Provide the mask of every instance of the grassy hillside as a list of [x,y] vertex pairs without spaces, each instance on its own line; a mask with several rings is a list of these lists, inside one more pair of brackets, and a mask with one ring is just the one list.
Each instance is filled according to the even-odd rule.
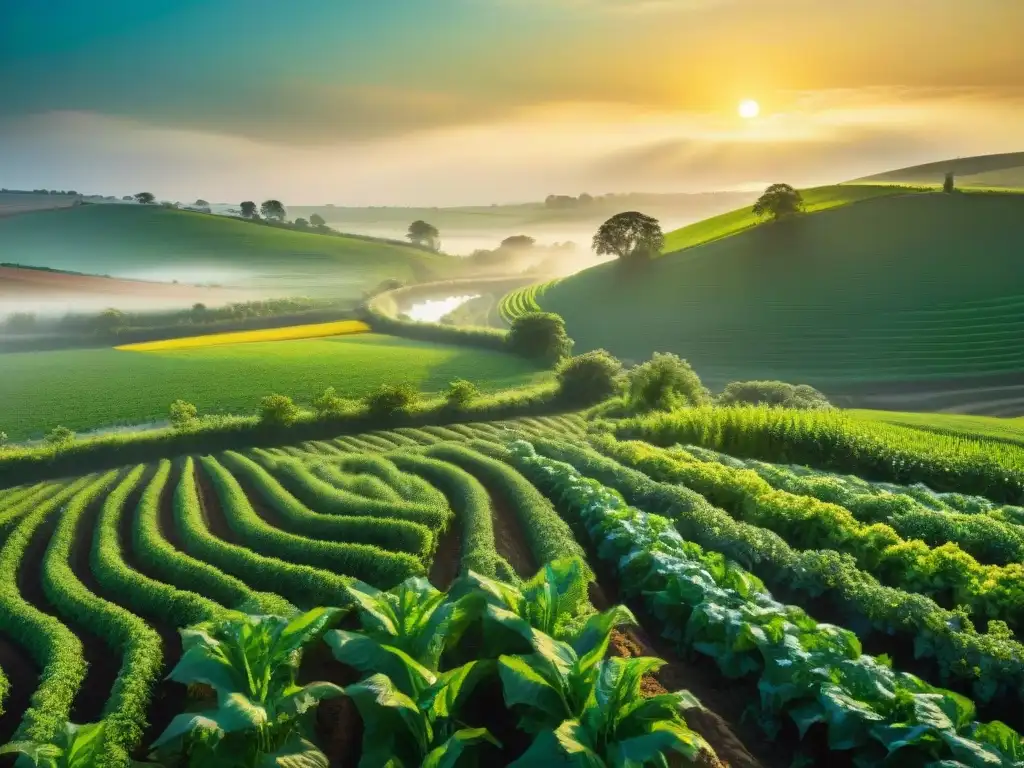
[[850,382],[952,377],[1024,370],[1024,351],[1018,343],[1024,327],[1024,287],[1010,276],[1019,274],[1024,243],[1024,195],[942,195],[935,192],[876,199],[757,228],[657,260],[641,272],[625,276],[614,262],[559,281],[541,297],[542,308],[562,314],[579,350],[603,347],[625,359],[640,360],[655,351],[672,351],[689,358],[707,379],[718,384],[734,379],[775,378],[806,382],[835,390]]
[[334,386],[340,396],[361,396],[383,382],[413,382],[425,392],[439,391],[455,378],[470,379],[483,389],[492,390],[527,383],[544,375],[522,358],[500,353],[369,334],[321,339],[253,343],[167,351],[140,352],[110,349],[67,350],[0,355],[0,427],[13,441],[39,436],[59,423],[77,431],[119,424],[137,424],[166,418],[170,403],[179,398],[195,403],[201,412],[254,413],[262,397],[275,392],[290,395],[299,403],[308,403],[327,387]]
[[1017,152],[946,160],[895,170],[858,180],[864,182],[906,184],[926,184],[937,185],[942,184],[946,172],[954,172],[958,186],[965,187],[998,188],[1024,188],[1024,152]]
[[414,248],[345,237],[335,237],[277,229],[223,217],[145,206],[113,205],[88,205],[67,210],[32,213],[0,220],[0,249],[6,262],[130,278],[223,284],[270,291],[360,297],[362,291],[387,278],[418,280],[444,275],[450,261]]
[[912,413],[893,411],[856,410],[850,412],[856,419],[902,426],[939,434],[974,440],[987,440],[1024,447],[1024,417],[1010,419],[954,414],[922,413]]
[[[751,205],[691,224],[666,234],[663,253],[667,254],[741,232],[757,225],[759,221],[752,211]],[[907,190],[889,185],[833,185],[801,190],[807,212],[816,212],[870,199],[906,193]]]

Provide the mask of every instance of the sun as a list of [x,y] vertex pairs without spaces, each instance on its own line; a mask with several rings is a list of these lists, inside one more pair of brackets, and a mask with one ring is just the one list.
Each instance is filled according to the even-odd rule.
[[748,99],[740,102],[738,109],[739,116],[745,119],[752,119],[758,116],[760,112],[760,107],[757,101]]

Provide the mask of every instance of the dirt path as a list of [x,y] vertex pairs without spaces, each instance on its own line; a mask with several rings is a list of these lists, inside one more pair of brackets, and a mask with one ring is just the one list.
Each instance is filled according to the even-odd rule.
[[455,515],[450,521],[449,526],[440,537],[429,573],[429,582],[442,591],[447,591],[460,572],[462,545],[462,536],[460,515]]
[[530,547],[515,510],[501,494],[478,478],[483,483],[489,495],[496,550],[512,567],[521,578],[528,578],[534,575],[539,567]]
[[228,523],[213,484],[200,462],[196,461],[194,469],[196,485],[200,503],[200,507],[207,527],[211,534],[223,541],[234,544],[239,543],[235,534]]
[[[163,537],[177,550],[183,552],[184,550],[180,534],[176,524],[174,505],[174,497],[181,478],[181,461],[173,461],[168,479],[160,495],[158,510],[158,526]],[[142,572],[148,572],[144,568]]]
[[[32,658],[17,642],[0,634],[0,665],[8,679],[11,687],[7,698],[3,703],[6,714],[0,720],[0,744],[8,743],[20,723],[22,714],[29,706],[31,698],[37,687],[41,671]],[[5,764],[0,757],[0,766]]]

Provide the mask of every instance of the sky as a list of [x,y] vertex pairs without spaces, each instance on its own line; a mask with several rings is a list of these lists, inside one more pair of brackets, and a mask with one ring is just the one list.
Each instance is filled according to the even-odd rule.
[[[551,194],[757,189],[777,180],[802,185],[831,182],[947,157],[1024,150],[1024,0],[421,0],[0,0],[0,188],[62,188],[118,196],[148,189],[162,199],[232,202],[273,197],[292,205],[460,205],[535,200]],[[762,111],[756,119],[740,119],[736,107],[744,98],[758,101]]]

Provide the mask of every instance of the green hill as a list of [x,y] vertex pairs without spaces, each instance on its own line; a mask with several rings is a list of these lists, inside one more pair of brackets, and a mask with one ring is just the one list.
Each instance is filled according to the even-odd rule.
[[639,272],[625,274],[616,262],[601,265],[555,283],[539,298],[543,309],[562,313],[579,351],[602,347],[627,360],[641,360],[655,351],[672,351],[690,359],[705,379],[716,386],[735,379],[774,378],[814,384],[834,393],[865,382],[955,378],[1024,371],[1024,350],[1018,342],[1024,329],[1024,284],[1019,278],[1024,247],[1024,195],[949,195],[926,193],[882,197],[752,229],[658,259]]
[[150,206],[118,205],[87,205],[65,210],[37,212],[0,219],[0,250],[6,262],[130,278],[206,283],[265,289],[279,293],[329,294],[339,298],[359,298],[364,290],[389,277],[409,281],[445,276],[453,261],[415,248],[353,237],[339,237],[292,231],[230,218]]
[[863,178],[858,182],[898,184],[918,184],[941,185],[947,172],[954,172],[958,186],[963,187],[992,188],[1024,188],[1024,152],[1016,152],[945,160],[891,171]]

